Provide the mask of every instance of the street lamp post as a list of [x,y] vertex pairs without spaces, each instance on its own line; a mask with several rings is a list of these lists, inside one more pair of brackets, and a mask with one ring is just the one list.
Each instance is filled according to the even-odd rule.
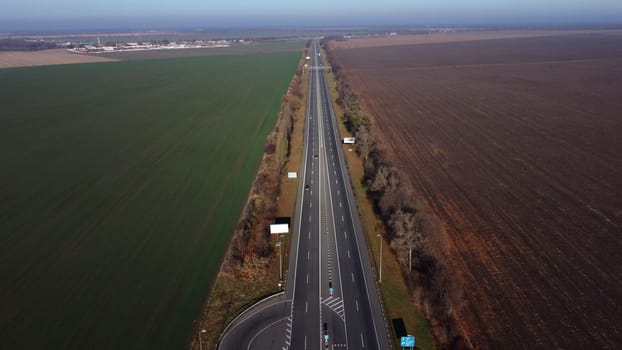
[[380,244],[379,261],[379,283],[383,282],[382,281],[382,235],[378,234],[377,235],[379,238]]
[[200,350],[202,350],[202,333],[205,333],[206,331],[207,330],[203,329],[200,331],[199,332],[198,336],[199,340]]
[[282,244],[280,235],[279,233],[278,240],[276,243],[276,245],[279,249],[279,282],[280,284],[283,279],[282,266]]

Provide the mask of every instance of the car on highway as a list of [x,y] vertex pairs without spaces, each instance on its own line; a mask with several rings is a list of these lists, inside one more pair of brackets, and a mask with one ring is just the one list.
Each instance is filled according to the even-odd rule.
[[309,188],[309,185],[305,185],[305,190],[309,190],[310,186]]

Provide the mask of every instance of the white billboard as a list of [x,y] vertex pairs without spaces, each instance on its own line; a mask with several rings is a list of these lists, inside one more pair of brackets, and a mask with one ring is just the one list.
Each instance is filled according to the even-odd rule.
[[270,227],[270,233],[273,234],[280,234],[289,233],[289,225],[287,224],[271,224]]

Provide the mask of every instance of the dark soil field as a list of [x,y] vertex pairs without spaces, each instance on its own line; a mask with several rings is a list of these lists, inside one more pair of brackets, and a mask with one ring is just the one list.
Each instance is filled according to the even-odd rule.
[[388,155],[408,177],[414,189],[443,221],[451,239],[451,265],[463,288],[463,306],[457,311],[462,329],[475,347],[488,349],[515,348],[615,349],[622,344],[622,136],[622,35],[592,34],[529,38],[332,50],[346,80],[360,96],[364,109],[374,117],[376,130],[385,146]]

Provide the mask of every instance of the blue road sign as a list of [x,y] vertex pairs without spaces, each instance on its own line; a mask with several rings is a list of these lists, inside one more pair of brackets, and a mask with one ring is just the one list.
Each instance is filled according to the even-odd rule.
[[402,336],[401,339],[401,347],[415,347],[415,337],[413,336]]

